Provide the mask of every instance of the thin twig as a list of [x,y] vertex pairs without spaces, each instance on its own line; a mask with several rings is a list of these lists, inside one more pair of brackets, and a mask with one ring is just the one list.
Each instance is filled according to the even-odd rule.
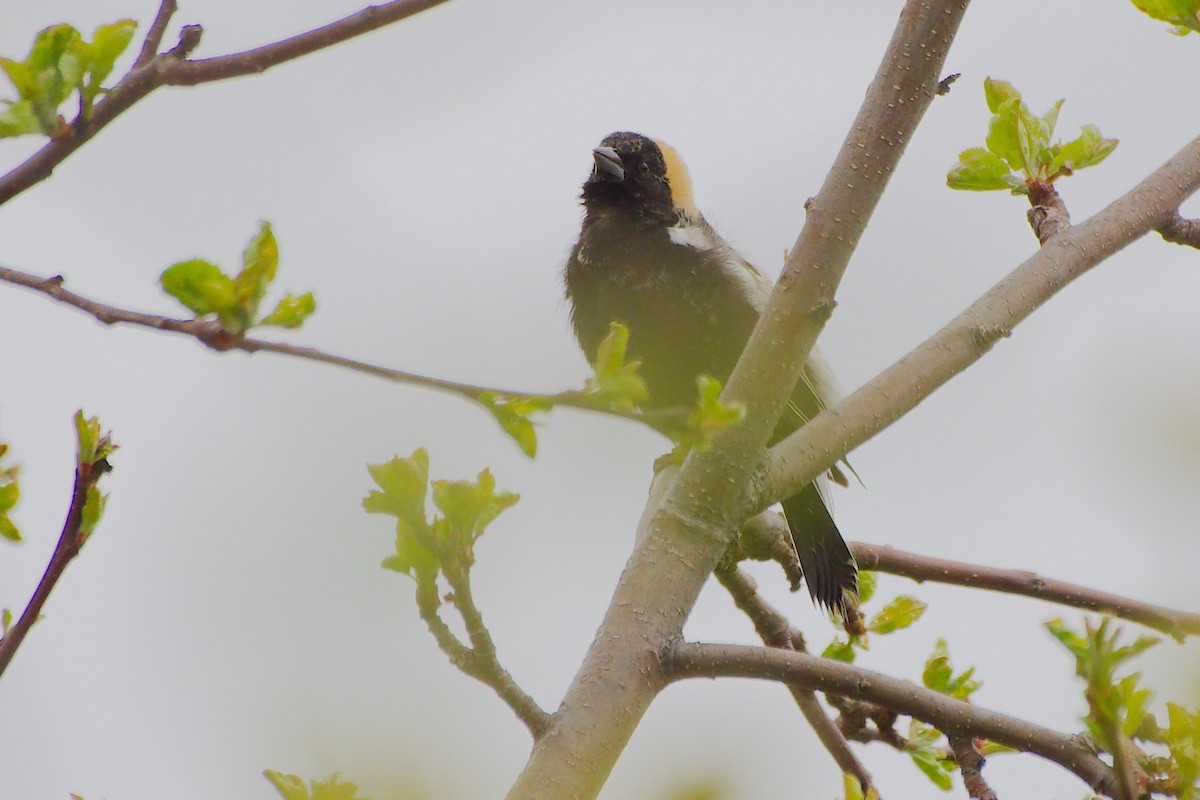
[[134,63],[134,69],[142,66],[149,62],[157,53],[168,25],[177,8],[176,0],[162,0],[155,17],[148,30],[137,58]]
[[1142,624],[1178,639],[1191,635],[1200,635],[1200,614],[1182,611],[1143,602],[1075,584],[1043,577],[1031,571],[1003,569],[925,556],[898,550],[892,547],[853,542],[850,546],[860,567],[902,576],[918,581],[931,581],[1025,596],[1110,615]]
[[976,747],[972,738],[963,736],[957,736],[949,740],[952,754],[959,767],[968,796],[974,800],[997,800],[997,796],[982,775],[982,771],[985,760]]
[[771,648],[679,642],[666,655],[670,679],[734,677],[767,679],[799,684],[815,690],[869,700],[930,724],[950,736],[983,738],[1043,757],[1074,773],[1095,791],[1116,798],[1113,770],[1073,737],[1018,718],[958,700],[915,684],[848,664],[801,653]]
[[102,459],[93,463],[77,463],[70,505],[58,542],[45,571],[28,604],[18,620],[0,641],[0,675],[4,672],[31,628],[37,620],[46,601],[72,559],[80,552],[85,538],[81,532],[84,507],[90,490],[111,467],[106,460]]
[[489,686],[506,703],[528,728],[535,739],[541,736],[550,725],[550,717],[516,682],[508,671],[500,664],[494,642],[474,601],[467,570],[456,565],[443,565],[444,573],[453,591],[451,600],[463,620],[472,644],[470,661],[459,666],[467,673]]
[[[786,617],[762,598],[758,593],[754,579],[740,568],[719,569],[715,574],[718,580],[728,591],[737,607],[750,618],[759,636],[767,646],[800,652],[806,652],[803,636],[800,631],[792,627]],[[823,709],[814,691],[789,683],[788,688],[801,711],[842,772],[855,776],[865,792],[874,785],[871,775],[850,748],[843,734]]]
[[181,319],[133,311],[101,303],[66,289],[61,275],[47,278],[0,266],[0,280],[33,290],[86,313],[105,325],[126,324],[188,336],[217,351],[239,350],[248,353],[264,352],[321,363],[402,384],[414,385],[450,393],[480,403],[482,395],[492,394],[507,398],[541,399],[553,405],[585,410],[640,422],[662,432],[667,432],[685,425],[689,410],[679,408],[636,410],[597,401],[583,391],[568,391],[552,394],[518,391],[451,381],[390,368],[308,347],[231,335],[217,321],[205,319]]
[[[133,67],[94,108],[89,119],[79,115],[64,130],[24,162],[0,178],[0,205],[51,175],[56,167],[122,113],[156,89],[166,85],[196,85],[260,72],[403,19],[440,4],[447,0],[395,0],[378,6],[371,6],[335,22],[284,40],[240,53],[193,61],[186,58],[199,43],[202,30],[199,26],[185,26],[180,34],[179,44],[168,52],[142,60],[153,37],[162,37],[158,26],[165,28],[170,15],[165,1],[151,26],[147,39]],[[156,51],[161,40],[150,49]]]
[[1176,212],[1156,229],[1166,241],[1195,248],[1200,248],[1200,219],[1186,219]]

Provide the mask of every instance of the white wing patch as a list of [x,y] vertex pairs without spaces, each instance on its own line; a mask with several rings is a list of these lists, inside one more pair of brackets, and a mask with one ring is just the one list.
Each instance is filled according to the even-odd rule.
[[712,234],[705,226],[697,225],[681,215],[681,221],[673,227],[667,229],[670,241],[675,245],[691,247],[700,250],[712,250],[715,244]]

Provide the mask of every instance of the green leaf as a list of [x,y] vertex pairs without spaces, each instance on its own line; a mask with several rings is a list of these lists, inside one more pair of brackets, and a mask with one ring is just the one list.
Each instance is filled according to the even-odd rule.
[[585,383],[584,393],[620,409],[632,409],[640,402],[648,398],[649,394],[644,381],[638,373],[640,361],[625,362],[629,331],[625,326],[617,322],[612,322],[608,334],[598,347],[594,365],[594,375]]
[[262,773],[284,800],[367,800],[359,797],[359,788],[352,783],[338,780],[336,771],[328,781],[310,781],[310,787],[306,787],[301,777],[297,775],[285,775],[274,770],[267,770]]
[[1057,124],[1058,116],[1065,99],[1059,99],[1040,119],[1047,140],[1052,137]]
[[78,410],[73,418],[77,437],[77,456],[79,463],[91,465],[108,458],[117,447],[111,440],[111,433],[101,434],[101,426],[97,417],[85,418],[82,410]]
[[258,324],[269,326],[275,326],[287,328],[298,328],[306,318],[316,311],[315,297],[309,292],[297,297],[290,294],[286,295],[271,313]]
[[12,542],[20,542],[22,539],[19,529],[12,521],[7,514],[0,514],[0,537]]
[[846,663],[853,663],[856,657],[856,651],[853,645],[853,642],[849,640],[845,642],[835,639],[822,651],[822,657],[827,658]]
[[310,781],[310,786],[306,786],[303,780],[299,776],[281,773],[273,770],[265,770],[264,775],[273,785],[284,800],[366,800],[358,796],[358,790],[355,784],[339,780],[339,775],[335,772],[328,781]]
[[5,104],[5,108],[0,112],[0,138],[6,138],[42,132],[41,127],[30,100],[21,100],[16,102],[0,101]]
[[237,317],[238,305],[234,282],[216,265],[200,258],[176,263],[163,272],[159,282],[165,292],[180,302],[198,317],[208,314],[217,314],[223,321]]
[[995,742],[989,740],[983,742],[983,744],[977,747],[980,754],[985,757],[997,754],[1002,754],[1015,753],[1019,752],[1017,749]]
[[952,787],[952,776],[955,770],[953,763],[943,759],[937,751],[930,748],[922,748],[909,752],[914,763],[937,787],[944,791],[949,791]]
[[428,526],[425,508],[425,500],[428,489],[429,459],[427,451],[422,448],[417,450],[408,458],[395,457],[388,462],[368,465],[368,471],[381,491],[372,490],[362,502],[365,512],[391,515],[404,522],[411,527],[419,529]]
[[946,181],[949,188],[957,190],[978,191],[1013,190],[1024,185],[1024,181],[1013,175],[1004,160],[994,153],[984,148],[971,148],[960,153],[959,160],[948,172]]
[[10,511],[15,505],[19,499],[20,495],[20,488],[18,483],[14,482],[4,482],[0,478],[0,513],[4,513]]
[[479,473],[476,482],[439,480],[432,481],[432,495],[434,503],[444,515],[448,531],[468,547],[481,535],[489,524],[502,512],[519,501],[519,495],[504,491],[496,491],[494,478],[487,468]]
[[92,484],[87,489],[85,502],[82,510],[79,531],[81,539],[85,541],[90,537],[103,514],[109,496],[101,493],[96,485]]
[[868,630],[881,635],[889,634],[908,627],[917,621],[926,609],[926,604],[915,597],[904,595],[897,597],[882,610],[873,617],[868,624]]
[[1020,102],[1021,94],[1010,82],[989,77],[984,80],[985,99],[989,110],[994,114],[998,113],[1001,106],[1006,102],[1012,100]]
[[1052,173],[1064,168],[1068,173],[1099,164],[1111,154],[1120,140],[1104,138],[1097,127],[1093,125],[1084,125],[1081,131],[1081,135],[1075,139],[1059,145],[1050,167]]
[[128,19],[100,25],[94,30],[92,42],[85,47],[89,63],[89,71],[87,90],[94,96],[101,88],[103,82],[111,72],[116,60],[128,46],[138,26],[136,21]]
[[740,403],[725,404],[719,399],[723,387],[720,381],[705,375],[697,377],[697,400],[688,420],[688,430],[679,437],[681,443],[703,450],[709,447],[714,436],[725,429],[738,425],[744,420],[746,412],[744,405]]
[[861,571],[859,574],[858,587],[858,596],[860,605],[869,602],[874,595],[876,591],[878,580],[878,573],[871,571]]
[[988,150],[1006,162],[1012,170],[1029,174],[1021,139],[1020,108],[1022,104],[1018,96],[1003,101],[990,121],[985,143]]
[[972,679],[974,668],[969,668],[959,675],[954,677],[947,645],[945,639],[939,638],[930,657],[926,662],[923,674],[923,682],[926,687],[955,698],[965,700],[975,691],[981,687],[981,683]]
[[1050,633],[1079,660],[1086,659],[1090,651],[1087,640],[1068,628],[1063,621],[1055,619],[1044,624]]
[[12,623],[12,613],[10,609],[4,608],[0,613],[0,638],[2,638],[8,634]]
[[509,434],[527,456],[533,459],[537,450],[537,437],[532,415],[549,410],[554,405],[548,398],[504,395],[494,392],[483,392],[477,398],[494,416],[504,431]]
[[1133,4],[1141,11],[1154,19],[1173,24],[1172,32],[1178,35],[1185,35],[1190,32],[1200,32],[1200,0],[1133,0]]
[[269,223],[261,222],[259,231],[250,241],[243,253],[243,269],[233,281],[238,304],[244,311],[247,319],[253,319],[257,312],[258,306],[274,278],[277,270],[279,256],[277,243]]

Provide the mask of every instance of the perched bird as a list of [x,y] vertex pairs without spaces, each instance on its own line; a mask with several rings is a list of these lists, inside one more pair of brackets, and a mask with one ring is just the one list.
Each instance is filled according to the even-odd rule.
[[[649,389],[651,409],[693,405],[697,393],[696,378],[702,374],[727,381],[761,313],[772,285],[715,232],[694,204],[690,177],[679,155],[666,144],[636,133],[621,132],[608,135],[593,152],[594,166],[582,189],[583,220],[581,232],[563,272],[574,332],[588,360],[594,363],[598,347],[615,320],[629,328],[628,356],[642,361],[640,371]],[[781,502],[803,573],[813,600],[827,608],[845,611],[847,595],[857,591],[857,566],[830,513],[823,494],[829,483],[823,478]],[[836,380],[824,359],[814,348],[772,440],[779,440],[839,398]],[[831,477],[845,485],[845,476],[835,468]]]

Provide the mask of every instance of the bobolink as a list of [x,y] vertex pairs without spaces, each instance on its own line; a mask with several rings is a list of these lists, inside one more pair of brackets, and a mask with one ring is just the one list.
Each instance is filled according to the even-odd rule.
[[[635,133],[622,132],[609,135],[593,152],[594,166],[581,191],[585,213],[581,233],[566,265],[564,277],[574,331],[587,358],[594,362],[598,347],[615,320],[629,328],[628,355],[642,361],[640,372],[650,392],[649,408],[692,406],[696,396],[696,378],[703,374],[725,381],[729,377],[764,307],[772,285],[715,232],[693,203],[690,177],[679,155],[666,144]],[[829,512],[823,494],[829,483],[823,478],[781,502],[812,599],[827,608],[845,610],[846,594],[857,592],[857,566]],[[827,363],[814,348],[772,440],[777,441],[838,399],[835,379]],[[833,476],[844,484],[844,475],[835,471]]]

